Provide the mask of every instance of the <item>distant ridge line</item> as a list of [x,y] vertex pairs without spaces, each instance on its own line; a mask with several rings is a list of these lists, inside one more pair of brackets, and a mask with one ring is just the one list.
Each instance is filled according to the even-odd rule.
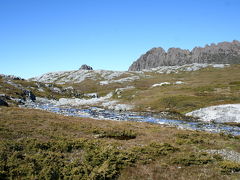
[[169,48],[166,52],[163,48],[159,47],[157,48],[153,48],[145,53],[130,66],[128,70],[131,71],[140,71],[144,69],[148,69],[155,68],[161,66],[169,66],[189,64],[195,63],[224,64],[240,64],[240,41],[235,40],[231,42],[221,42],[216,44],[212,43],[211,45],[207,45],[204,47],[196,47],[191,50],[192,51],[178,48]]

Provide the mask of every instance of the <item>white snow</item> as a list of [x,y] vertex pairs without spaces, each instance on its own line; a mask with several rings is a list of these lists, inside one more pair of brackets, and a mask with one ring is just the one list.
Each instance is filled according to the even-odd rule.
[[87,99],[71,98],[61,98],[57,101],[58,100],[51,100],[44,98],[39,98],[37,97],[36,101],[45,104],[53,104],[56,106],[78,106],[94,106],[96,105],[104,107],[104,108],[119,111],[126,111],[130,110],[134,107],[133,105],[123,104],[118,104],[118,101],[114,100],[109,100],[113,95],[113,93],[110,93],[103,97]]
[[231,66],[228,64],[213,64],[212,67],[215,68],[223,68],[227,66]]
[[[138,77],[136,74],[138,73],[133,73],[125,71],[118,71],[98,70],[76,70],[74,71],[66,71],[52,72],[44,74],[42,76],[31,78],[30,80],[42,82],[47,83],[53,83],[62,84],[70,82],[76,83],[80,83],[85,80],[87,79],[98,80],[104,80],[99,83],[102,85],[113,83],[120,83],[137,80],[141,74],[140,73]],[[117,79],[118,78],[123,75],[127,75],[128,77]]]
[[92,98],[94,98],[98,97],[98,94],[96,93],[86,93],[88,94],[84,94],[84,96]]
[[153,84],[152,87],[156,87],[168,85],[172,84],[181,85],[179,84],[184,84],[184,82],[182,81],[177,81],[173,83],[167,82],[162,82],[157,84]]
[[56,102],[56,105],[60,106],[63,105],[80,106],[85,105],[96,105],[112,97],[113,93],[110,93],[106,95],[107,96],[96,98],[87,99],[71,98],[60,98],[59,101]]
[[182,71],[195,71],[199,70],[203,68],[209,67],[218,68],[223,68],[229,66],[229,64],[211,64],[201,63],[203,64],[199,63],[194,63],[192,64],[187,64],[179,66],[162,66],[154,68],[147,70],[143,70],[143,72],[151,72],[168,74],[173,73],[178,73]]
[[182,81],[176,81],[175,84],[177,85],[184,84],[184,82]]
[[152,87],[157,87],[166,85],[170,85],[172,83],[168,82],[164,82],[157,84],[153,84]]
[[108,85],[109,83],[109,81],[100,81],[100,85]]
[[133,89],[136,87],[132,86],[126,86],[128,87],[121,88],[117,88],[115,91],[115,93],[119,94],[118,95],[122,93],[122,92],[126,90]]
[[[79,83],[87,79],[97,80],[101,80],[99,85],[105,85],[113,83],[119,83],[130,82],[136,80],[141,78],[139,77],[146,77],[150,75],[145,75],[144,72],[165,73],[169,74],[170,73],[177,73],[183,71],[195,71],[204,68],[208,67],[219,68],[223,68],[227,66],[229,66],[229,64],[204,64],[194,63],[192,64],[187,64],[179,66],[162,66],[148,70],[145,70],[137,72],[120,71],[98,70],[84,70],[66,71],[52,72],[44,74],[41,76],[32,78],[29,80],[37,81],[45,83],[53,83],[62,84],[70,82],[77,83]],[[127,77],[123,78],[120,77],[124,75],[124,76],[127,75]]]
[[98,75],[107,80],[111,80],[119,77],[122,75],[127,74],[131,75],[132,74],[124,71],[113,71],[101,70],[97,70],[94,72],[100,74]]
[[100,80],[100,85],[107,85],[113,83],[121,83],[130,82],[140,79],[140,77],[138,76],[131,76],[129,77],[123,78],[116,80],[101,81]]
[[228,122],[235,122],[240,123],[240,104],[226,104],[224,105],[212,106],[193,111],[186,114],[187,116],[191,116],[196,117],[203,121],[211,122],[212,121],[221,123]]

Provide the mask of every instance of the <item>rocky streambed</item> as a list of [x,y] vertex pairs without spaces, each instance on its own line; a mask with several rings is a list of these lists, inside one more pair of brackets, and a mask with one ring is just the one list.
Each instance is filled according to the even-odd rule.
[[216,133],[225,133],[233,135],[240,135],[240,127],[235,126],[231,126],[220,123],[206,122],[192,120],[180,120],[168,119],[164,117],[164,113],[145,113],[125,111],[120,111],[108,110],[96,107],[80,108],[69,106],[59,106],[48,100],[44,101],[36,101],[35,102],[29,101],[20,107],[39,109],[48,111],[67,116],[84,117],[104,120],[127,121],[146,122],[167,125],[183,129],[202,131],[206,131]]

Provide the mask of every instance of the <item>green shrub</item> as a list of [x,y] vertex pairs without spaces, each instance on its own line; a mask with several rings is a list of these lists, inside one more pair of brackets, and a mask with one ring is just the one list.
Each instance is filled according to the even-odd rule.
[[211,156],[206,153],[202,153],[198,154],[189,154],[181,155],[178,157],[173,159],[172,162],[175,164],[180,164],[186,166],[197,165],[201,165],[210,163],[214,161],[215,159]]
[[97,129],[93,131],[94,133],[98,135],[99,138],[111,138],[121,140],[126,140],[135,139],[137,135],[133,130],[124,130],[126,129],[120,130],[113,129],[105,130]]
[[[79,179],[113,179],[119,176],[120,170],[137,162],[147,162],[152,159],[177,151],[178,149],[169,144],[152,143],[145,146],[135,147],[128,150],[120,148],[116,145],[101,141],[97,139],[89,140],[85,139],[63,140],[58,140],[42,141],[35,139],[29,139],[21,139],[17,142],[11,141],[3,141],[0,147],[0,155],[1,159],[0,164],[0,175],[1,179],[8,178],[17,179],[21,178],[26,179],[70,179],[74,178]],[[129,136],[133,137],[135,135],[133,131],[115,131],[117,132],[108,131],[104,133],[108,137],[122,137]]]
[[173,153],[177,151],[179,151],[179,149],[167,143],[156,143],[154,142],[150,144],[142,147],[134,147],[132,151],[133,153],[137,155],[141,162],[146,163],[161,156],[166,155]]
[[196,135],[198,134],[190,134],[192,135],[186,134],[176,134],[177,140],[176,138],[176,143],[180,145],[185,144],[203,144],[208,142],[207,140],[209,139],[205,137],[206,138]]
[[222,168],[222,172],[225,173],[227,173],[240,172],[240,163],[233,162],[229,161],[223,161],[221,162],[220,163],[220,167]]

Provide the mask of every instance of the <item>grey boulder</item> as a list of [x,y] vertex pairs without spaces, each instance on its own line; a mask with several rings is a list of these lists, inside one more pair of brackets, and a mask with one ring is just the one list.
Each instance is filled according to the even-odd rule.
[[0,100],[0,106],[8,106],[8,103],[1,99]]

